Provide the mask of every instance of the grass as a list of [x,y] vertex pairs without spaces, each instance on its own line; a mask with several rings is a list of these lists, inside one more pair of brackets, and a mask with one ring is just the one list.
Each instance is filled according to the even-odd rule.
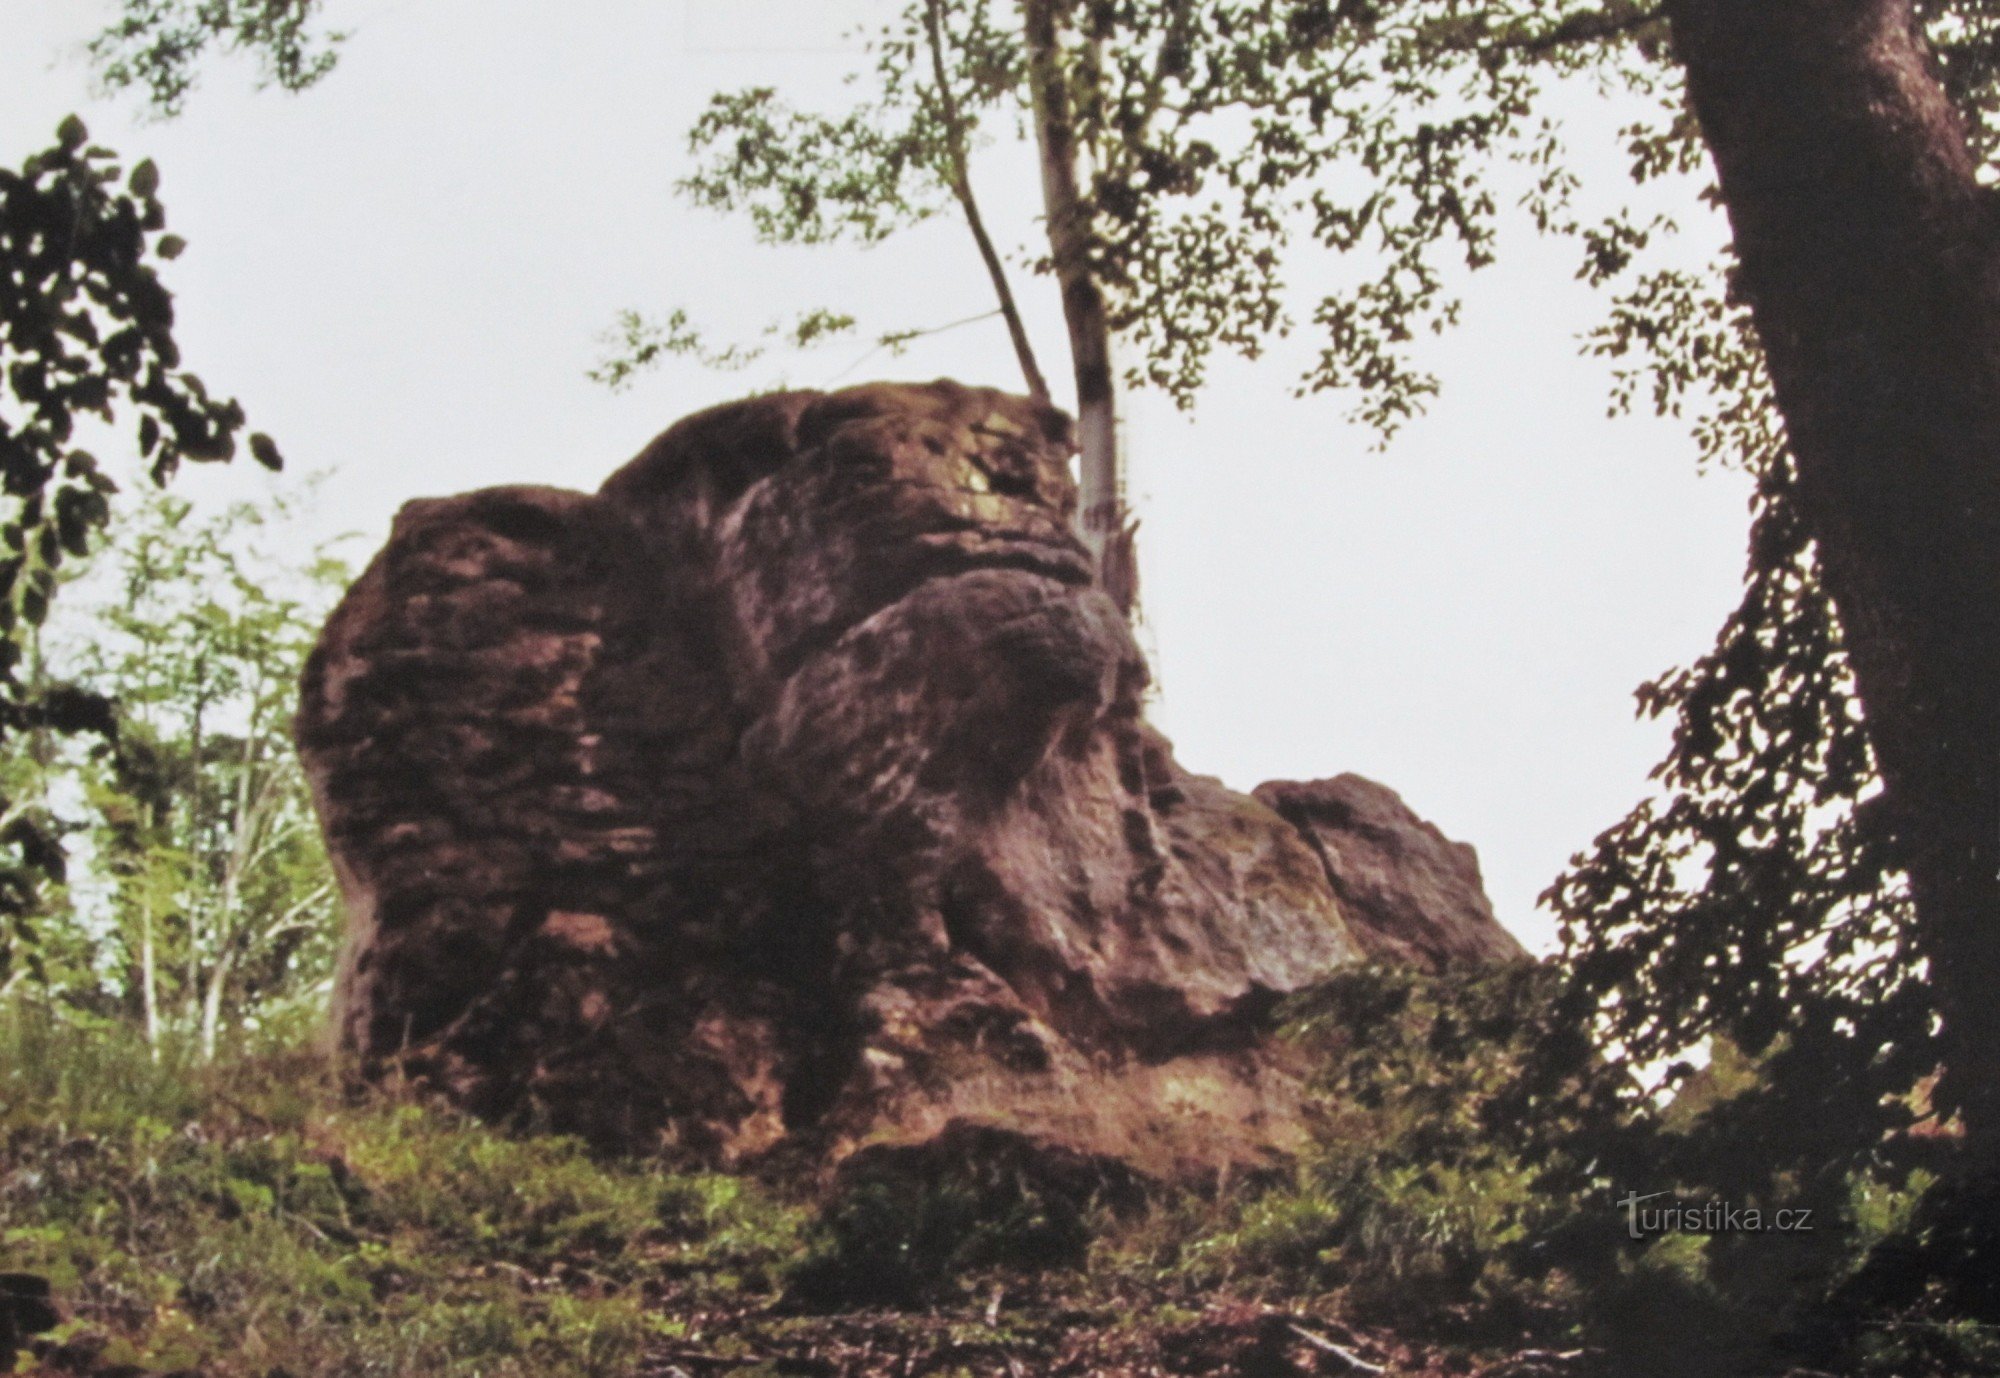
[[[0,1269],[46,1276],[71,1319],[49,1339],[96,1363],[246,1378],[418,1374],[575,1377],[629,1373],[679,1344],[755,1354],[907,1344],[986,1354],[1007,1346],[1097,1345],[1110,1356],[1219,1326],[1230,1343],[1253,1313],[1211,1323],[1218,1298],[1246,1298],[1298,1310],[1340,1289],[1357,1200],[1331,1200],[1309,1176],[1225,1192],[1157,1192],[1144,1210],[1113,1209],[1088,1188],[1038,1180],[1031,1160],[993,1159],[861,1175],[824,1201],[785,1196],[744,1177],[665,1172],[657,1162],[595,1159],[574,1139],[504,1136],[437,1105],[341,1087],[319,1055],[276,1049],[202,1067],[168,1049],[157,1059],[120,1028],[80,1028],[21,1005],[0,1010]],[[854,1333],[851,1308],[906,1307],[886,1332]],[[802,1303],[825,1317],[784,1319]]]
[[[746,1177],[669,1171],[656,1161],[594,1158],[571,1138],[507,1136],[409,1095],[351,1091],[316,1053],[277,1046],[204,1067],[168,1047],[156,1057],[121,1027],[81,1027],[19,1003],[0,1007],[0,1270],[46,1277],[69,1320],[45,1340],[73,1372],[193,1370],[219,1378],[403,1375],[580,1378],[647,1371],[872,1374],[895,1362],[921,1372],[1234,1372],[1232,1354],[1281,1354],[1303,1327],[1411,1372],[1474,1374],[1525,1348],[1610,1356],[1620,1374],[1683,1373],[1696,1335],[1715,1373],[1762,1341],[1757,1320],[1724,1277],[1744,1278],[1745,1255],[1719,1274],[1711,1241],[1680,1235],[1598,1254],[1606,1266],[1591,1280],[1546,1264],[1543,1245],[1576,1228],[1619,1236],[1623,1220],[1606,1202],[1550,1200],[1531,1165],[1477,1133],[1468,1109],[1489,1091],[1488,1034],[1474,1027],[1465,1061],[1436,1037],[1438,1006],[1408,1004],[1420,1019],[1324,1022],[1373,1030],[1358,1057],[1332,1048],[1318,1146],[1288,1169],[1230,1185],[1130,1193],[982,1140],[965,1156],[887,1153],[828,1193],[782,1190]],[[2000,1343],[1943,1299],[1920,1299],[1859,1339],[1851,1370],[1880,1378],[2000,1371]],[[1894,1189],[1859,1179],[1845,1214],[1855,1252],[1909,1232],[1927,1178]],[[1797,1249],[1770,1252],[1772,1266],[1797,1262]]]
[[72,1318],[52,1338],[102,1363],[228,1375],[606,1375],[629,1372],[647,1347],[678,1332],[677,1313],[707,1294],[776,1294],[785,1264],[797,1254],[806,1211],[738,1178],[663,1174],[654,1164],[595,1160],[573,1139],[510,1139],[447,1111],[382,1095],[349,1096],[315,1055],[284,1052],[199,1068],[170,1053],[158,1060],[118,1030],[82,1030],[18,1005],[0,1012],[0,1265],[47,1277]]
[[[668,1173],[652,1162],[595,1159],[570,1138],[504,1136],[439,1106],[342,1088],[317,1054],[279,1049],[202,1067],[168,1050],[157,1059],[119,1028],[80,1029],[19,1005],[0,1015],[0,1268],[47,1276],[73,1319],[53,1337],[111,1363],[246,1378],[347,1374],[608,1375],[629,1372],[707,1311],[744,1317],[782,1300],[830,1313],[861,1306],[982,1313],[983,1297],[1043,1297],[1051,1310],[1083,1306],[1129,1340],[1200,1329],[1217,1299],[1294,1309],[1316,1306],[1458,1344],[1573,1340],[1576,1321],[1504,1261],[1524,1210],[1525,1173],[1382,1166],[1381,1143],[1334,1142],[1294,1172],[1224,1191],[1156,1190],[1143,1209],[1113,1209],[1089,1188],[1038,1180],[1031,1160],[973,1157],[862,1172],[821,1202],[785,1198],[743,1177]],[[972,1323],[985,1345],[1016,1333]]]

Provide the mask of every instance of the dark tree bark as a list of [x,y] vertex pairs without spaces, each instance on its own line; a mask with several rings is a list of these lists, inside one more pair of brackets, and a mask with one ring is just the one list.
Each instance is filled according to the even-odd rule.
[[1799,467],[1801,508],[1818,545],[1824,584],[1841,618],[1885,789],[1880,804],[1913,883],[1919,934],[1943,1017],[1941,1098],[1960,1113],[1978,1152],[2000,1155],[2000,697],[2000,249],[1994,194],[1979,186],[1963,125],[1941,87],[1906,0],[1666,0],[1674,38],[1734,231],[1741,274]]

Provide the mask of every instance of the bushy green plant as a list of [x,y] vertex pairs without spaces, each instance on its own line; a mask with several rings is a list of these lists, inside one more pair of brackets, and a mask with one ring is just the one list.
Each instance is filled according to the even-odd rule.
[[[1554,1338],[1575,1331],[1575,1277],[1547,1259],[1546,1242],[1580,1223],[1592,1227],[1598,1252],[1614,1256],[1620,1220],[1607,1204],[1544,1190],[1542,1157],[1501,1123],[1531,1074],[1532,1056],[1552,1007],[1554,973],[1526,964],[1439,977],[1401,968],[1356,968],[1296,997],[1279,1017],[1312,1069],[1307,1100],[1311,1144],[1289,1170],[1162,1197],[1140,1218],[1107,1237],[1102,1262],[1199,1297],[1220,1289],[1278,1300],[1331,1293],[1353,1318],[1439,1339]],[[1547,1102],[1549,1137],[1604,1096],[1604,1087],[1580,1081],[1537,1090]]]
[[967,1275],[987,1268],[1028,1272],[1077,1267],[1087,1258],[1099,1214],[1135,1206],[1143,1196],[1137,1177],[1121,1167],[991,1128],[957,1125],[926,1145],[865,1151],[849,1161],[808,1234],[808,1251],[789,1275],[792,1294],[819,1304],[863,1303],[910,1304],[945,1295]]
[[[1276,1297],[1329,1293],[1351,1318],[1450,1343],[1588,1346],[1631,1375],[1753,1372],[1805,1356],[1820,1366],[1888,1374],[1896,1361],[1869,1355],[1930,1354],[1910,1372],[1972,1372],[1978,1356],[1979,1329],[1952,1324],[1975,1309],[1966,1297],[1883,1296],[1876,1287],[1869,1320],[1840,1324],[1901,1250],[1970,1251],[1925,1196],[1930,1180],[1883,1160],[1838,1174],[1716,1175],[1756,1148],[1726,1141],[1745,1121],[1735,1102],[1771,1093],[1764,1062],[1719,1044],[1712,1065],[1660,1106],[1613,1060],[1548,1057],[1550,1041],[1565,1036],[1562,972],[1526,965],[1438,976],[1394,968],[1349,970],[1295,1001],[1288,1012],[1293,1036],[1312,1059],[1313,1146],[1286,1178],[1166,1205],[1124,1239],[1123,1267],[1142,1267],[1194,1289],[1224,1287]],[[1634,1239],[1618,1195],[1634,1188],[1689,1200],[1814,1210],[1810,1232],[1677,1233]]]
[[44,930],[77,932],[93,953],[45,985],[75,1006],[141,1023],[152,1042],[191,1032],[204,1056],[213,1056],[222,1037],[317,1017],[324,1005],[337,935],[336,887],[290,738],[290,720],[302,663],[350,571],[322,551],[300,559],[291,529],[309,492],[272,491],[259,503],[240,502],[212,511],[155,491],[121,512],[122,539],[88,568],[38,647],[44,673],[100,693],[112,704],[115,735],[108,749],[46,757],[44,789],[68,800],[76,832],[89,840],[73,869],[69,912]]
[[[1341,1289],[1359,1312],[1422,1328],[1442,1325],[1503,1333],[1561,1326],[1571,1278],[1532,1256],[1532,1245],[1596,1213],[1606,1236],[1617,1223],[1599,1204],[1545,1189],[1540,1155],[1498,1121],[1520,1090],[1552,1005],[1553,975],[1530,962],[1472,973],[1432,976],[1406,969],[1362,969],[1343,973],[1292,1004],[1289,1029],[1314,1058],[1314,1145],[1294,1183],[1251,1205],[1217,1254],[1225,1266],[1278,1265],[1293,1279]],[[1602,1085],[1581,1079],[1544,1092],[1549,1131],[1585,1115],[1605,1098]]]

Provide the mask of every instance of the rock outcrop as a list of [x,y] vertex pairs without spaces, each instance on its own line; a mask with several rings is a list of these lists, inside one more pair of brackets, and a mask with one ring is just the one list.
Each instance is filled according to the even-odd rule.
[[1483,887],[1476,852],[1470,845],[1453,841],[1413,812],[1392,789],[1357,775],[1346,774],[1327,780],[1308,782],[1266,782],[1253,795],[1295,826],[1317,853],[1350,932],[1371,960],[1410,964],[1429,970],[1510,960],[1524,955],[1519,943],[1496,921]]
[[[593,495],[521,486],[408,504],[383,550],[332,616],[306,672],[297,731],[350,916],[337,1002],[338,1037],[366,1069],[401,1068],[479,1113],[579,1132],[610,1148],[670,1147],[715,1162],[786,1150],[836,1156],[864,1143],[920,1140],[958,1119],[1044,1136],[1154,1172],[1247,1159],[1290,1142],[1292,1073],[1260,1032],[1278,997],[1374,952],[1439,962],[1519,951],[1465,891],[1457,854],[1381,844],[1367,789],[1287,785],[1264,803],[1182,770],[1139,712],[1147,668],[1073,538],[1068,419],[1029,400],[942,383],[770,395],[692,416],[664,434]],[[1441,877],[1398,875],[1409,856]]]

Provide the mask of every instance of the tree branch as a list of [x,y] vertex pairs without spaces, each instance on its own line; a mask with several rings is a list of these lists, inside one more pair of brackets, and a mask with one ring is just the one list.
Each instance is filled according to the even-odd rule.
[[1046,380],[1040,369],[1015,300],[1003,263],[987,230],[971,186],[964,118],[951,89],[944,51],[941,13],[943,0],[926,0],[925,26],[951,167],[950,189],[960,205],[998,299],[1030,396],[1047,403],[1050,395]]
[[1658,4],[1633,8],[1621,13],[1614,10],[1580,12],[1567,16],[1542,33],[1510,41],[1502,40],[1497,46],[1540,56],[1568,46],[1600,42],[1623,37],[1665,19],[1665,9]]

